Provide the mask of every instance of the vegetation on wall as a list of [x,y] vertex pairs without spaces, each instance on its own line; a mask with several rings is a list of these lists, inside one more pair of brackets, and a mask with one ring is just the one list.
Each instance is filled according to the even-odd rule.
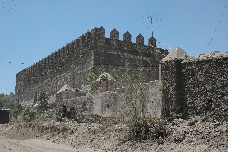
[[38,98],[38,101],[39,105],[38,106],[38,110],[39,112],[43,112],[47,111],[49,106],[48,103],[49,98],[48,97],[46,93],[42,92],[42,94],[41,92]]
[[95,88],[96,90],[96,81],[99,77],[96,73],[92,72],[91,72],[89,76],[89,77],[88,83],[90,87],[90,91],[92,94]]
[[38,97],[38,101],[37,106],[32,107],[28,107],[25,109],[24,110],[20,116],[18,120],[19,121],[29,122],[37,120],[45,120],[54,118],[54,115],[52,109],[49,109],[49,107],[48,100],[49,100],[48,96],[45,92],[41,92],[39,96]]
[[20,113],[21,113],[22,109],[22,108],[21,104],[16,101],[15,102],[14,95],[14,94],[9,95],[1,94],[0,95],[0,108],[3,108],[10,109],[11,116],[15,118],[17,118]]

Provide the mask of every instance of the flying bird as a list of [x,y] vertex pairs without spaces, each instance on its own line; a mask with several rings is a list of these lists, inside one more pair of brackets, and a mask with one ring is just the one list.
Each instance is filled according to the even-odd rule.
[[[158,17],[158,14],[154,14],[156,15],[151,15],[146,17],[151,20],[149,20],[149,21],[151,25],[153,24],[153,20],[158,21],[160,21],[161,22],[163,18],[162,17]],[[144,17],[144,16],[143,15],[143,17]]]

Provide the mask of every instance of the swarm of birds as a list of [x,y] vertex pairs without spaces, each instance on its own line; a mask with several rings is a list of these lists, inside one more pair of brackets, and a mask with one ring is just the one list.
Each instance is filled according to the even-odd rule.
[[213,41],[215,33],[216,31],[217,33],[217,29],[219,29],[220,24],[221,24],[224,17],[224,12],[226,11],[228,4],[228,0],[226,4],[226,6],[225,4],[223,11],[222,9],[222,13],[221,13],[219,18],[217,22],[217,25],[216,25],[214,30],[213,31],[212,35],[209,41],[209,43],[208,43],[206,48],[210,48],[209,47]]
[[14,10],[14,8],[18,6],[20,4],[20,0],[1,0],[0,3],[0,7],[1,11],[0,12],[1,12],[0,16],[3,16],[9,13],[13,10]]
[[[13,63],[11,61],[7,61],[8,65],[9,64]],[[24,64],[24,62],[20,62],[19,64]],[[0,59],[0,63],[3,63],[5,62],[2,62]],[[19,62],[15,63],[18,64],[18,63]]]

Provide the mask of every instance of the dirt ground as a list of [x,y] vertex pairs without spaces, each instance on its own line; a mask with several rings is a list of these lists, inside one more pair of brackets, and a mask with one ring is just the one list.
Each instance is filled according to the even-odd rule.
[[[22,139],[24,140],[18,139],[14,139],[7,137],[2,134],[0,134],[0,152],[62,152],[66,151],[71,152],[75,152],[76,150],[72,147],[62,144],[58,144],[42,139]],[[87,151],[89,151],[89,149],[84,150]]]
[[228,140],[227,122],[203,122],[199,120],[190,120],[186,121],[181,119],[177,119],[168,126],[171,131],[168,137],[161,141],[157,140],[133,141],[127,140],[127,126],[122,124],[117,124],[107,125],[95,123],[85,124],[87,123],[79,123],[68,121],[64,122],[44,121],[25,123],[20,123],[0,125],[0,152],[66,152],[90,152],[92,151],[103,152],[107,151],[136,152],[148,151],[153,152],[185,152],[189,151],[200,152],[204,151],[219,152],[228,152]]

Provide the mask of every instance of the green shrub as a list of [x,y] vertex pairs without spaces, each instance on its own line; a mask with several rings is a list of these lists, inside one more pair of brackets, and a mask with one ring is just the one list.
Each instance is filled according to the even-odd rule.
[[27,108],[23,111],[18,120],[18,121],[29,122],[36,120],[46,120],[52,118],[54,118],[54,115],[51,109],[49,109],[48,98],[47,94],[45,93],[41,93],[38,98],[38,102],[39,104],[37,108]]
[[137,141],[144,140],[149,140],[147,139],[156,140],[160,137],[164,139],[165,138],[167,134],[166,129],[167,131],[167,121],[164,120],[159,118],[154,118],[148,117],[150,118],[146,118],[143,120],[141,122],[139,118],[135,118],[131,120],[128,124],[129,129],[128,138],[130,140],[139,140]]
[[10,109],[12,116],[16,118],[18,117],[18,114],[19,116],[22,111],[22,107],[20,103],[16,102],[14,102],[14,103]]
[[35,110],[31,108],[26,108],[28,109],[25,109],[21,116],[22,121],[25,122],[30,122],[35,120],[36,116],[36,111]]
[[45,120],[49,119],[54,118],[53,112],[50,110],[48,110],[37,114],[35,117],[36,120]]
[[17,118],[17,116],[21,113],[22,109],[22,107],[20,103],[16,101],[15,101],[13,97],[8,98],[7,95],[1,94],[0,95],[0,108],[2,107],[9,108],[10,110],[11,116],[15,118]]
[[90,93],[94,93],[93,92],[96,88],[96,81],[99,77],[96,73],[92,72],[91,74],[90,72],[88,83],[90,87]]
[[43,113],[43,112],[47,111],[49,106],[48,103],[49,98],[48,97],[46,93],[43,92],[39,95],[38,100],[39,104],[38,109],[38,111]]
[[28,108],[24,110],[18,118],[18,121],[25,122],[29,122],[37,120],[46,120],[54,118],[54,115],[52,110],[43,111],[43,112],[37,110],[37,109],[32,108]]

